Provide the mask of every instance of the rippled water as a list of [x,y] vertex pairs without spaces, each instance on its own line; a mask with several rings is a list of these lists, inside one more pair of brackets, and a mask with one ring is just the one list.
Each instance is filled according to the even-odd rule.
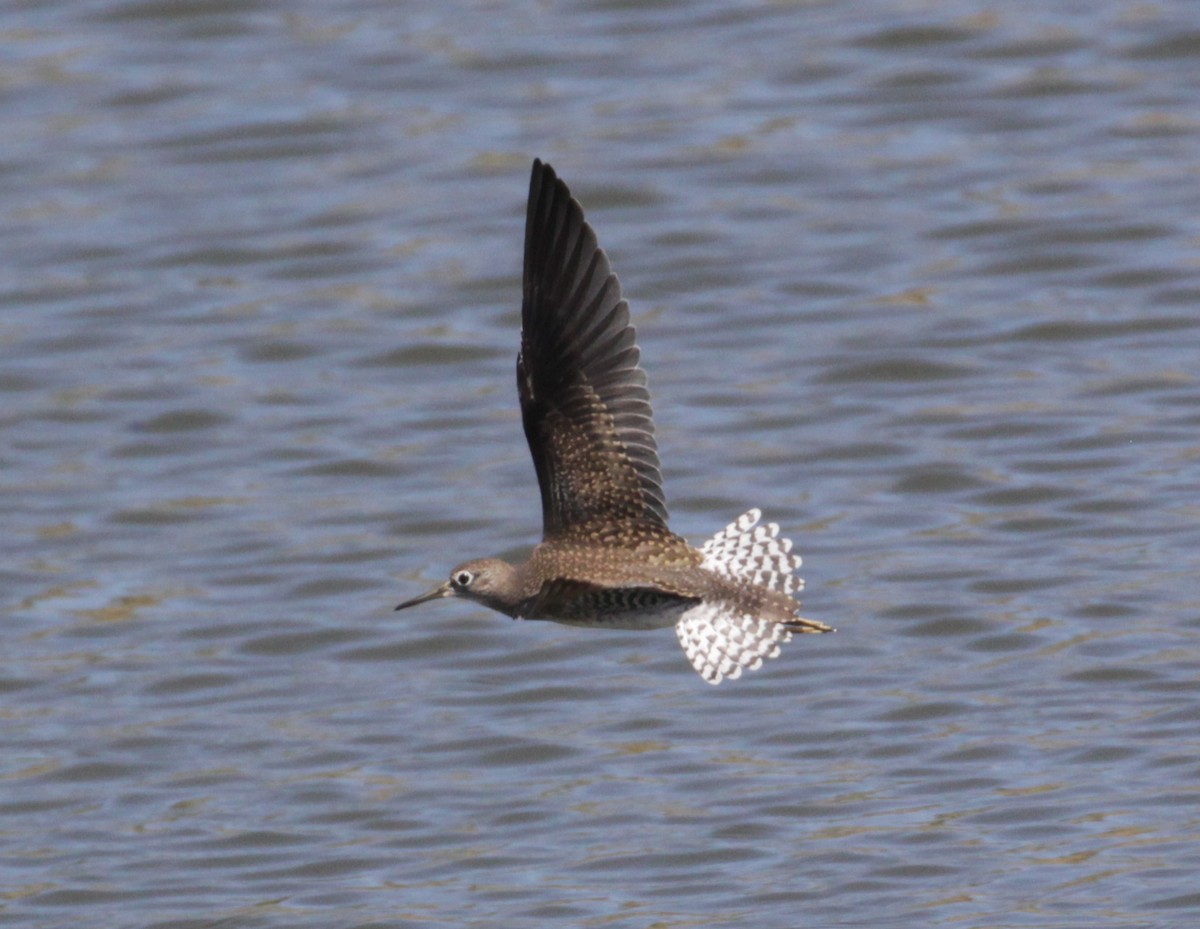
[[[1,614],[0,924],[26,926],[730,926],[1179,927],[1200,918],[1200,593],[1200,384],[1200,8],[1191,2],[979,3],[244,3],[98,0],[0,11],[0,610]],[[604,633],[507,620],[462,602],[391,614],[465,556],[522,553],[541,524],[513,388],[525,184],[533,155],[549,159],[583,200],[631,299],[654,395],[673,526],[700,541],[752,504],[782,524],[806,557],[806,614],[839,626],[837,635],[797,641],[763,671],[717,689],[699,680],[669,633]]]

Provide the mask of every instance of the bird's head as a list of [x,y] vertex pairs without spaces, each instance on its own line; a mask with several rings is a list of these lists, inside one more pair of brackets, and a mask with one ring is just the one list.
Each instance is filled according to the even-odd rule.
[[462,563],[452,570],[447,581],[424,594],[400,604],[394,609],[401,610],[432,600],[448,597],[460,597],[474,601],[509,615],[520,599],[520,590],[515,568],[503,560],[492,558],[483,558]]

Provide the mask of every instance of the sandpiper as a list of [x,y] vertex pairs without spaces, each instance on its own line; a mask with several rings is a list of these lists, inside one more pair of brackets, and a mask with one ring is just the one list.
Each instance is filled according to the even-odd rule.
[[524,427],[542,497],[543,540],[520,565],[489,557],[456,566],[445,583],[396,607],[397,611],[438,598],[461,596],[514,618],[547,620],[584,627],[644,630],[673,626],[689,660],[706,681],[716,685],[775,656],[794,633],[832,632],[830,625],[797,616],[802,580],[793,574],[802,561],[774,523],[760,524],[761,511],[752,508],[697,549],[669,529],[648,390],[627,302],[582,208],[548,164],[534,160],[526,215],[521,346],[517,361],[517,382]]

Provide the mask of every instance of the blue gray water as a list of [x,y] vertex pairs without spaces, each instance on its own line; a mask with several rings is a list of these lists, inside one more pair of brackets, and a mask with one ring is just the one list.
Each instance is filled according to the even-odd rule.
[[[1060,2],[541,3],[91,0],[3,7],[0,34],[0,925],[28,927],[754,927],[1181,927],[1200,919],[1200,7],[1190,0]],[[508,620],[461,602],[391,613],[466,556],[519,554],[538,537],[537,492],[520,428],[513,381],[525,188],[532,156],[549,159],[583,200],[630,297],[653,393],[673,526],[698,542],[752,505],[783,525],[805,556],[806,613],[840,631],[795,642],[762,671],[715,689],[691,671],[671,633],[605,633]]]

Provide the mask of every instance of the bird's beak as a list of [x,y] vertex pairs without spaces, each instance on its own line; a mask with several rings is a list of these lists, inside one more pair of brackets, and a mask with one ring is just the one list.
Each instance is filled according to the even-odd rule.
[[446,582],[422,595],[404,602],[395,607],[395,610],[401,610],[427,602],[431,600],[448,597],[453,595],[453,589],[450,583]]

